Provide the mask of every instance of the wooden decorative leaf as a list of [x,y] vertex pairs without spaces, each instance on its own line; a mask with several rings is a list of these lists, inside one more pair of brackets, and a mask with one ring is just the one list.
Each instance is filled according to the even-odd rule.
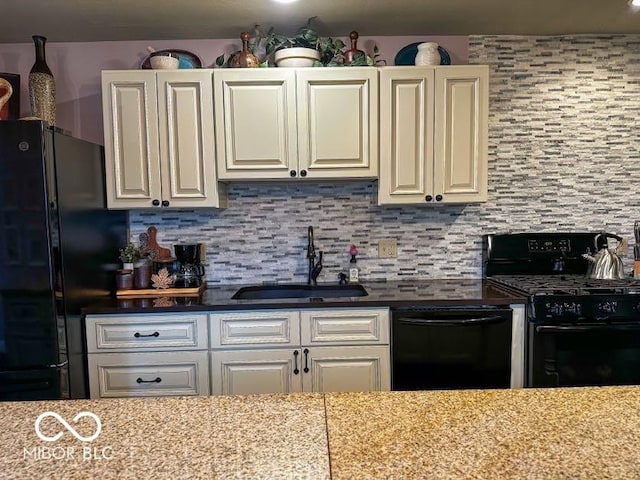
[[166,268],[162,268],[162,269],[158,271],[158,274],[153,274],[151,277],[153,287],[159,289],[165,289],[170,287],[172,283],[172,280]]

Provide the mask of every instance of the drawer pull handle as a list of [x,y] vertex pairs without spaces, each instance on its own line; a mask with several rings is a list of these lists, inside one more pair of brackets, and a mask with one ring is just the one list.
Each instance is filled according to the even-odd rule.
[[299,373],[299,371],[297,363],[299,353],[296,349],[293,353],[294,357],[294,369],[293,371],[294,375],[298,375]]
[[304,369],[303,368],[304,373],[308,373],[309,372],[308,363],[308,359],[309,349],[305,348],[303,351],[303,352],[305,356],[305,360]]
[[163,380],[159,377],[157,377],[153,380],[143,380],[143,379],[139,377],[136,381],[138,384],[147,383],[159,383]]
[[138,332],[137,331],[134,335],[134,337],[138,338],[145,337],[159,337],[160,333],[156,331],[157,332],[155,332],[151,334],[142,334]]

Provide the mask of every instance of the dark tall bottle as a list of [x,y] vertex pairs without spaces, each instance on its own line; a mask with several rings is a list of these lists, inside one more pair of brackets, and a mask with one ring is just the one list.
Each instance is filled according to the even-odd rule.
[[54,77],[46,62],[45,51],[45,43],[47,39],[45,37],[34,35],[33,39],[35,46],[35,50],[36,58],[29,75],[29,92],[32,115],[41,119],[47,122],[51,125],[55,125],[56,121],[56,111],[55,98],[56,94]]

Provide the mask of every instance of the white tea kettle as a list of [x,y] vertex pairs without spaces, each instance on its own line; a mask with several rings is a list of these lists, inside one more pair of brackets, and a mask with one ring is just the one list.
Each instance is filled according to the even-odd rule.
[[[600,250],[593,256],[586,253],[581,256],[591,262],[587,274],[590,278],[597,279],[625,279],[623,262],[618,255],[626,249],[626,242],[623,238],[611,233],[601,233],[596,236],[596,249],[599,245]],[[615,250],[609,249],[605,238],[613,238],[619,242]],[[603,239],[604,243],[600,246]]]

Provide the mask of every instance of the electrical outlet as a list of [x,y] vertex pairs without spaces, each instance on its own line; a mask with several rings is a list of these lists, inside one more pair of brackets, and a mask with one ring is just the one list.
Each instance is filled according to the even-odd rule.
[[394,238],[390,239],[385,239],[379,240],[378,247],[378,258],[397,258],[397,240]]

